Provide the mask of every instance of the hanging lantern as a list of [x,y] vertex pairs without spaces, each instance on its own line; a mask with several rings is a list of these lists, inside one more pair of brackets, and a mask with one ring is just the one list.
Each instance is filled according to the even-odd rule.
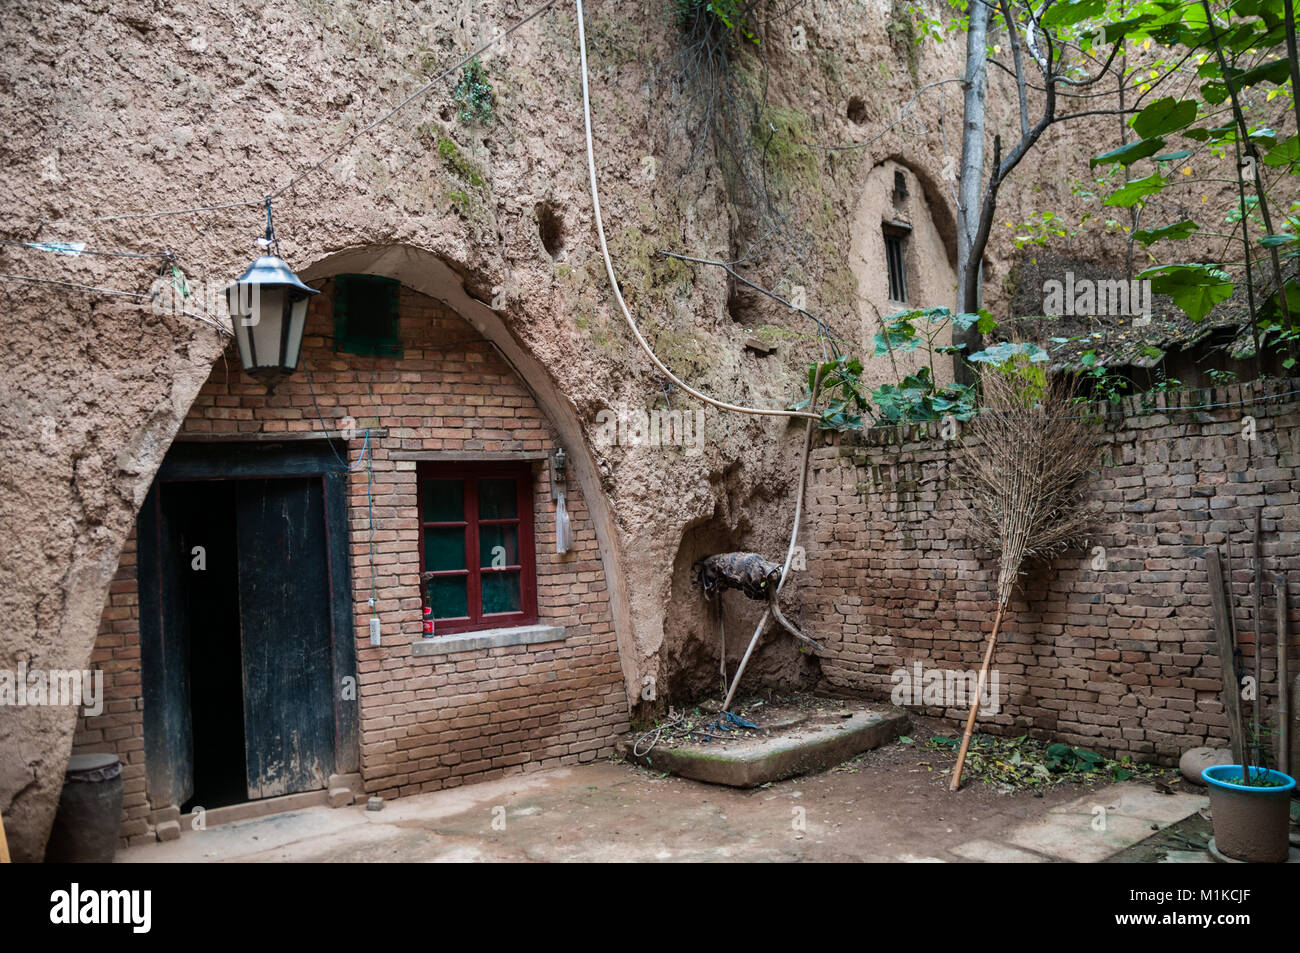
[[[309,298],[319,292],[300,281],[285,261],[276,254],[258,257],[240,278],[226,288],[227,303],[243,369],[249,375],[266,382],[269,387],[296,370],[299,360]],[[271,220],[270,198],[267,198],[267,236],[258,243],[279,250]]]

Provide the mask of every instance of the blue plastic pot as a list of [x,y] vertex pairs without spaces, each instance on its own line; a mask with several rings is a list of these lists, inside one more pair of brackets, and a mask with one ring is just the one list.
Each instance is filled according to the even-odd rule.
[[1289,853],[1289,812],[1291,793],[1296,787],[1295,779],[1281,772],[1269,769],[1248,769],[1251,777],[1264,776],[1281,783],[1271,787],[1256,787],[1241,784],[1242,765],[1215,765],[1202,770],[1202,778],[1209,786],[1210,803],[1216,846],[1221,853],[1236,860],[1259,863],[1281,863],[1287,860]]

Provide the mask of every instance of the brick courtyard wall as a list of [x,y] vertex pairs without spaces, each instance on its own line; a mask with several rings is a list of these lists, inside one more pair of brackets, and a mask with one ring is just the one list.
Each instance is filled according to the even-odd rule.
[[[1192,746],[1228,744],[1203,549],[1232,540],[1235,614],[1247,672],[1254,672],[1253,574],[1248,555],[1255,513],[1263,515],[1264,692],[1270,714],[1276,696],[1273,573],[1288,573],[1294,674],[1300,637],[1300,459],[1300,380],[1151,395],[1126,400],[1100,428],[1099,468],[1088,480],[1088,494],[1101,513],[1088,545],[1030,570],[1012,599],[994,660],[1000,681],[1000,713],[980,718],[979,729],[999,734],[1029,734],[1144,760],[1171,761]],[[810,462],[808,566],[801,599],[810,634],[830,641],[822,666],[824,686],[888,700],[899,668],[978,670],[995,608],[996,559],[973,550],[955,531],[957,488],[947,475],[953,444],[942,441],[938,424],[820,437]],[[958,733],[967,709],[919,704],[910,710],[946,718]],[[1106,569],[1092,569],[1097,546],[1105,549]],[[1230,405],[1190,411],[1192,405]]]
[[[422,638],[416,462],[390,458],[398,451],[459,451],[549,453],[560,444],[523,383],[485,339],[439,302],[403,287],[399,301],[404,356],[396,358],[335,354],[330,281],[322,294],[313,299],[303,346],[312,387],[301,370],[268,396],[262,386],[241,374],[233,349],[216,368],[195,401],[177,439],[216,434],[253,436],[338,429],[349,415],[359,428],[385,429],[386,436],[372,437],[376,608],[372,610],[366,465],[350,476],[351,577],[355,606],[361,772],[365,792],[391,797],[481,781],[517,772],[590,761],[612,754],[616,736],[628,726],[627,701],[597,539],[580,489],[570,480],[565,495],[575,542],[570,553],[556,555],[549,468],[538,461],[533,467],[538,622],[565,627],[564,641],[415,657],[411,646]],[[126,546],[101,619],[93,664],[105,672],[106,706],[100,717],[80,718],[73,751],[114,751],[124,760],[124,844],[153,839],[145,786],[135,534]],[[368,624],[373,612],[382,620],[383,645],[370,647]],[[357,460],[363,440],[349,442],[349,461]],[[312,388],[324,425],[313,407]]]

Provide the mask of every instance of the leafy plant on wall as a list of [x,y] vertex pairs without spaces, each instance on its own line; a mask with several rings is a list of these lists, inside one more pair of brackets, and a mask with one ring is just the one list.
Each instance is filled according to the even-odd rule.
[[463,67],[460,80],[453,94],[453,100],[459,105],[458,116],[463,122],[476,123],[486,125],[491,121],[495,105],[495,95],[487,77],[486,69],[477,56]]

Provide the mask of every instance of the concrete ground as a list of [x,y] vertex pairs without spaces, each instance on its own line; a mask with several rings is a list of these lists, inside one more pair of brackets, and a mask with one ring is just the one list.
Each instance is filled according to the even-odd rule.
[[926,761],[902,764],[874,753],[841,769],[742,791],[661,775],[624,763],[606,762],[535,773],[387,802],[381,812],[367,812],[363,804],[335,810],[322,806],[186,833],[179,840],[120,851],[119,862],[334,861],[464,862],[471,861],[865,861],[870,862],[1101,861],[1202,808],[1207,799],[1195,794],[1161,794],[1148,785],[1129,782],[1084,789],[1062,785],[1042,793],[1001,794],[973,787],[954,794]]

